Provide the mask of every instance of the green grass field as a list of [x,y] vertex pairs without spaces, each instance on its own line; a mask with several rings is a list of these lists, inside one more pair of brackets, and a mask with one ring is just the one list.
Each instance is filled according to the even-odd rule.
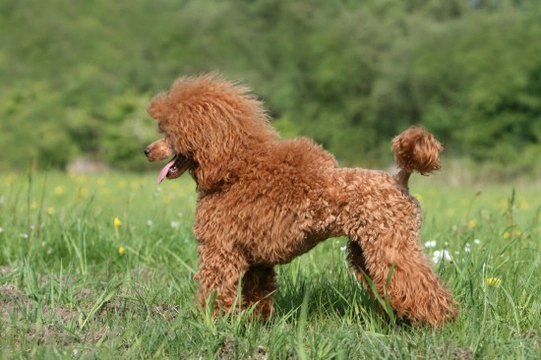
[[[451,187],[439,178],[415,176],[410,187],[422,204],[425,218],[421,240],[431,257],[441,255],[433,265],[460,301],[460,317],[443,329],[419,328],[391,324],[381,316],[376,305],[354,280],[345,263],[344,239],[331,239],[289,264],[278,268],[280,287],[275,297],[277,310],[275,317],[266,323],[248,321],[249,311],[215,319],[194,306],[195,283],[192,279],[197,267],[196,245],[191,230],[196,196],[193,183],[188,176],[156,186],[154,175],[109,174],[86,176],[52,174],[0,174],[0,358],[61,358],[290,359],[541,359],[541,218],[541,188],[539,184]],[[442,253],[453,259],[442,259]]]

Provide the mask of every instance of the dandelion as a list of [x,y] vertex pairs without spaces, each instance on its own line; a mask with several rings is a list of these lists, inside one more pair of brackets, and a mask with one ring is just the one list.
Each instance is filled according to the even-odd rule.
[[500,199],[496,204],[496,207],[500,209],[504,209],[508,207],[508,199],[506,198],[502,198],[504,199]]
[[525,200],[520,200],[519,205],[519,209],[522,210],[526,210],[530,208],[530,204]]
[[470,229],[474,229],[477,225],[477,220],[473,219],[468,221],[467,226]]
[[115,229],[121,228],[120,227],[122,224],[121,220],[117,217],[115,217],[113,221],[113,225]]
[[86,198],[88,195],[88,189],[83,187],[78,190],[78,196],[81,198]]
[[50,207],[47,209],[47,213],[52,216],[53,215],[55,214],[55,209],[54,207]]
[[6,178],[4,180],[5,184],[9,186],[13,184],[17,179],[17,177],[16,175],[12,173],[13,174],[8,174]]
[[123,246],[119,246],[118,250],[118,254],[119,256],[123,256],[125,253],[125,248]]
[[426,247],[424,248],[432,248],[436,247],[437,243],[435,240],[433,240],[425,242],[424,246]]
[[450,254],[447,250],[436,250],[433,255],[432,259],[434,263],[438,263],[443,260],[446,261],[452,261],[452,258]]
[[512,237],[517,237],[521,235],[522,235],[522,231],[518,229],[514,229],[511,231],[506,231],[503,233],[503,237],[504,239],[508,239]]
[[55,187],[54,192],[55,195],[58,196],[62,195],[65,191],[64,187],[60,185],[60,186]]
[[495,277],[489,277],[491,278],[487,278],[486,282],[488,286],[498,287],[501,286],[502,282],[503,281],[499,278]]

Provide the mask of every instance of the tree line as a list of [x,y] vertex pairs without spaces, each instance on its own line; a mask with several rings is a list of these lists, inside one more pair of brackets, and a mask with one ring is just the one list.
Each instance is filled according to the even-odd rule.
[[537,0],[335,0],[168,0],[20,1],[0,0],[1,43],[0,54],[0,143],[2,147],[0,170],[33,167],[62,169],[81,156],[123,170],[143,170],[149,167],[140,153],[143,146],[156,137],[155,125],[145,112],[152,95],[169,87],[176,76],[213,71],[244,82],[262,99],[283,136],[310,136],[334,153],[342,164],[372,166],[390,163],[389,139],[407,127],[415,124],[427,126],[445,145],[447,155],[470,158],[479,163],[497,163],[512,172],[527,172],[539,165],[541,150],[541,6]]

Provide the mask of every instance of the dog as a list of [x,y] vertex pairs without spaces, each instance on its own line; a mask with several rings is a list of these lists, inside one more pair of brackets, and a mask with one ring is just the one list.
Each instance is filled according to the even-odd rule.
[[171,159],[160,172],[157,182],[177,178],[188,170],[197,184],[196,218],[193,229],[198,248],[199,268],[194,278],[198,283],[198,299],[203,307],[214,293],[214,312],[228,311],[239,304],[244,308],[253,308],[264,320],[273,314],[273,294],[277,288],[275,265],[287,263],[328,238],[347,236],[347,259],[357,279],[363,283],[371,295],[375,289],[382,299],[387,299],[397,318],[414,325],[438,325],[457,317],[456,302],[431,268],[431,263],[419,244],[419,235],[422,219],[419,202],[408,192],[408,179],[413,172],[428,174],[441,168],[439,154],[443,148],[433,135],[419,127],[410,127],[391,141],[399,172],[394,176],[382,171],[339,167],[334,156],[308,138],[282,139],[272,126],[262,103],[242,84],[228,81],[215,74],[178,78],[169,90],[154,97],[148,108],[149,115],[156,120],[162,137],[143,150],[149,161]]

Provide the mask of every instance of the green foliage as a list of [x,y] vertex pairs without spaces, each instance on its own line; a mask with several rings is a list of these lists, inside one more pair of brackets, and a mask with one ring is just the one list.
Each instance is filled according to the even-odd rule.
[[142,170],[148,167],[139,150],[157,135],[144,109],[154,94],[167,88],[177,76],[213,70],[248,83],[265,102],[278,127],[287,136],[305,135],[315,138],[346,164],[381,165],[390,162],[389,139],[412,124],[424,124],[445,143],[448,154],[499,164],[502,171],[513,173],[534,171],[541,153],[541,41],[541,4],[535,0],[486,1],[482,0],[410,0],[276,1],[262,0],[104,1],[78,2],[59,0],[49,2],[0,0],[2,86],[0,90],[0,141],[4,155],[0,161],[0,169],[34,166],[60,168],[82,156],[123,169]]

